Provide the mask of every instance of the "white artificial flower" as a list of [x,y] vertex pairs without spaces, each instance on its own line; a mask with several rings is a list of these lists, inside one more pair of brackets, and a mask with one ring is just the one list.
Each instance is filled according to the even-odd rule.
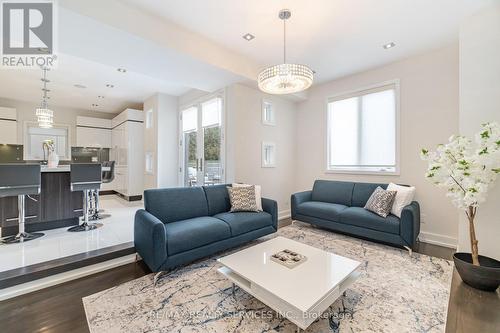
[[490,187],[500,173],[500,125],[495,122],[483,124],[480,132],[476,134],[473,141],[466,137],[457,135],[451,136],[447,144],[437,146],[436,151],[431,152],[423,149],[421,155],[422,159],[428,162],[429,166],[425,176],[436,185],[447,189],[447,195],[457,207],[465,209],[471,206],[476,207],[485,201]]

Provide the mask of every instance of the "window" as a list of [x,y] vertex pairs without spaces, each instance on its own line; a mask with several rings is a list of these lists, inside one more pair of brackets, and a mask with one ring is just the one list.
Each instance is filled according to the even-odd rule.
[[276,156],[275,158],[276,151],[276,147],[275,143],[269,142],[263,142],[262,145],[262,167],[265,168],[271,168],[276,167]]
[[274,126],[275,124],[275,111],[273,105],[270,101],[264,100],[262,102],[262,123],[265,125],[269,125]]
[[154,167],[153,153],[151,152],[146,152],[145,155],[145,173],[150,175],[153,174],[154,174]]
[[151,109],[146,112],[146,114],[145,125],[146,129],[151,129],[153,126],[153,110]]
[[210,185],[220,184],[224,182],[224,177],[223,166],[224,166],[223,105],[224,101],[221,93],[217,93],[200,100],[186,108],[180,109],[180,128],[183,130],[180,133],[180,149],[179,154],[180,160],[179,175],[180,173],[179,183],[185,186]]
[[398,81],[382,84],[375,87],[329,99],[328,106],[327,170],[337,172],[358,173],[371,173],[394,174],[399,172],[398,165],[398,100],[399,96]]

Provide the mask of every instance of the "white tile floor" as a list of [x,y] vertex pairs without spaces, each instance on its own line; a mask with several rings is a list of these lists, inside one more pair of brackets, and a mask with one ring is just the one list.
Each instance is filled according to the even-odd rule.
[[143,207],[143,201],[129,202],[115,195],[101,196],[101,208],[105,210],[104,214],[111,214],[111,217],[99,221],[103,227],[87,232],[76,232],[78,233],[67,232],[67,228],[63,228],[44,231],[45,236],[38,239],[21,244],[16,244],[0,245],[0,272],[60,258],[133,241],[133,224],[135,211]]

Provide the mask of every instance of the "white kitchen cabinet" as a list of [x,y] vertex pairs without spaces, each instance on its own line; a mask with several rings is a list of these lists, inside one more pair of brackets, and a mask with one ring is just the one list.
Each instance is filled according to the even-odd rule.
[[17,131],[17,114],[16,109],[10,108],[0,107],[0,144],[18,144]]
[[138,110],[127,109],[112,120],[113,127],[111,137],[112,139],[111,160],[115,160],[115,173],[114,190],[119,193],[127,197],[142,195],[144,186],[143,183],[144,165],[143,160],[143,112]]
[[101,148],[112,148],[112,121],[108,119],[103,119],[97,118],[87,117],[77,116],[76,139],[76,147]]
[[77,138],[76,147],[98,148],[112,148],[111,140],[111,129],[90,128],[77,126],[76,132]]

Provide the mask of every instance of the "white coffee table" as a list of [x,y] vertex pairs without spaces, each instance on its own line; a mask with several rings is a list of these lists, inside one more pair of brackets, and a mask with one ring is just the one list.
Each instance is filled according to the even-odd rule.
[[[356,270],[360,266],[360,262],[330,253],[299,242],[282,237],[277,237],[270,240],[221,258],[217,260],[223,265],[218,271],[239,287],[282,315],[295,324],[301,329],[305,329],[321,315],[361,274]],[[307,260],[294,268],[288,268],[271,260],[269,256],[286,249],[293,251],[306,256]]]

